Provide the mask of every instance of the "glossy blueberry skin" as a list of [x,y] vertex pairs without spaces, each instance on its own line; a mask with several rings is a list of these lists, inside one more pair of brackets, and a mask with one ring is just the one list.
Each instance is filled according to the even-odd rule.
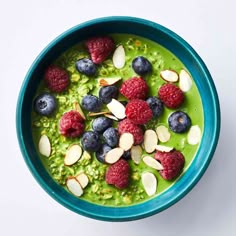
[[155,117],[159,117],[163,112],[164,108],[162,101],[159,98],[155,97],[149,97],[146,101],[151,109],[153,113],[154,118]]
[[110,151],[111,150],[113,149],[108,145],[106,144],[102,144],[102,145],[98,151],[96,153],[96,157],[98,161],[102,163],[106,163],[105,158],[106,153]]
[[148,59],[142,56],[139,56],[135,58],[132,62],[132,67],[133,69],[137,74],[142,76],[150,72],[151,72],[152,68],[152,66]]
[[189,116],[184,112],[180,111],[176,111],[171,114],[168,119],[168,123],[171,130],[176,133],[183,133],[187,131],[188,131],[191,126],[191,120]]
[[123,159],[127,160],[131,159],[131,152],[129,149],[127,152],[126,150],[122,156]]
[[103,134],[104,141],[111,147],[116,147],[118,145],[119,139],[119,135],[117,129],[116,129],[112,127],[111,127],[107,129],[106,129]]
[[82,137],[81,142],[83,149],[89,152],[94,152],[98,151],[101,146],[101,142],[99,134],[95,132],[91,131],[88,131],[84,133]]
[[95,132],[102,133],[107,129],[112,126],[113,122],[112,120],[106,117],[99,117],[95,119],[94,120],[92,124],[92,127]]
[[99,97],[104,104],[109,104],[107,103],[111,102],[112,98],[117,99],[118,97],[119,92],[117,87],[113,85],[109,86],[105,86],[100,88],[99,93]]
[[50,116],[55,110],[57,106],[56,98],[52,95],[48,93],[44,93],[37,96],[34,101],[34,108],[35,112],[36,112],[41,115],[46,116]]
[[102,104],[101,100],[97,97],[93,95],[87,95],[83,97],[82,102],[81,104],[84,109],[91,112],[99,112],[101,110]]
[[83,59],[79,59],[76,63],[76,68],[79,72],[88,76],[91,76],[96,74],[97,68],[95,64],[94,65],[93,61],[87,58],[81,58]]

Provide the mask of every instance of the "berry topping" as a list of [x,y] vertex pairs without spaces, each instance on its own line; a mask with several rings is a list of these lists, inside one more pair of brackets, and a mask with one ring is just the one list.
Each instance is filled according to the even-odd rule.
[[123,159],[127,160],[131,159],[131,150],[127,150],[129,151],[125,151],[122,156]]
[[147,102],[144,101],[139,99],[135,99],[133,100],[132,100],[127,104],[125,112],[127,117],[128,118],[135,124],[141,124],[139,125],[145,124],[153,117],[152,111],[147,103]]
[[79,112],[72,110],[71,111],[64,113],[60,120],[59,125],[59,129],[61,134],[67,137],[77,137],[83,134],[85,127],[84,123],[84,119],[82,117]]
[[92,131],[88,131],[84,133],[82,137],[81,144],[82,142],[83,149],[89,152],[95,152],[99,150],[101,146],[101,141],[98,133]]
[[141,76],[146,74],[150,72],[151,72],[152,68],[152,66],[148,59],[142,56],[139,56],[135,58],[132,62],[132,67],[135,72],[139,75],[141,75]]
[[97,69],[96,65],[93,62],[93,61],[87,58],[83,58],[79,60],[76,63],[76,68],[79,72],[88,76],[94,75],[96,73]]
[[67,72],[63,69],[57,66],[53,65],[51,65],[46,71],[44,77],[45,83],[46,81],[46,86],[53,92],[62,92],[67,89],[67,88],[69,84],[69,76]]
[[145,80],[140,77],[134,77],[129,79],[124,82],[123,83],[120,89],[120,93],[126,97],[126,98],[131,100],[132,99],[145,99],[147,96],[148,90],[148,86]]
[[143,131],[141,127],[141,126],[134,124],[131,120],[127,119],[124,119],[118,123],[118,131],[120,135],[124,133],[131,133],[133,135],[134,139],[134,145],[136,145],[142,143],[143,141],[144,136],[143,135]]
[[119,92],[117,87],[112,85],[110,86],[105,86],[100,88],[99,93],[99,97],[104,104],[107,104],[111,102],[112,98],[118,99],[116,98],[118,98],[118,94]]
[[84,109],[91,112],[97,112],[101,110],[102,104],[101,100],[97,97],[93,95],[87,95],[83,97],[82,102],[81,104]]
[[173,84],[169,83],[168,83],[161,86],[158,93],[159,97],[161,100],[167,107],[172,109],[177,108],[183,103],[184,99],[184,94],[180,88]]
[[189,116],[184,112],[180,111],[176,111],[171,114],[168,119],[169,126],[172,131],[176,133],[183,133],[187,131],[191,126],[191,120]]
[[99,37],[93,37],[87,40],[85,44],[90,54],[92,60],[95,64],[99,64],[106,60],[107,58],[115,48],[115,44],[112,38],[108,36],[103,36]]
[[39,114],[45,116],[50,116],[55,110],[57,105],[56,100],[54,96],[48,93],[44,93],[37,96],[34,101],[34,110]]
[[96,153],[96,157],[98,161],[102,163],[106,163],[105,158],[106,153],[108,153],[111,149],[112,151],[112,148],[106,144],[102,144],[102,145]]
[[164,169],[159,171],[160,175],[165,179],[168,180],[172,180],[176,178],[181,172],[184,166],[185,160],[185,159],[182,153],[176,150],[169,152],[163,152],[157,151],[155,155],[155,159],[160,162]]
[[120,189],[122,189],[128,187],[129,183],[130,167],[128,163],[128,162],[123,159],[120,159],[120,160],[113,164],[108,167],[106,174],[106,180],[107,184],[111,184]]
[[151,109],[154,117],[158,117],[163,113],[163,109],[164,109],[162,101],[159,98],[155,97],[149,97],[146,101]]
[[119,137],[117,129],[116,129],[112,127],[111,127],[106,130],[105,131],[103,134],[104,141],[111,147],[116,147],[118,145]]
[[99,117],[95,119],[94,120],[92,124],[92,127],[95,132],[102,133],[108,128],[112,126],[113,122],[112,120],[106,117]]

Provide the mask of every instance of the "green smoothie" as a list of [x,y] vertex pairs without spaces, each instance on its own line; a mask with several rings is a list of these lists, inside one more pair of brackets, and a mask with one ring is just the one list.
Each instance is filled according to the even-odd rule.
[[[59,121],[63,113],[74,109],[75,102],[81,103],[82,98],[89,93],[98,96],[99,85],[98,78],[122,77],[122,80],[116,84],[119,88],[123,80],[124,81],[136,75],[131,66],[132,60],[138,56],[144,56],[152,63],[152,73],[144,77],[149,87],[149,96],[157,96],[158,90],[162,84],[167,83],[160,76],[161,70],[170,69],[178,73],[183,69],[187,70],[180,60],[169,51],[156,43],[147,39],[132,35],[120,34],[111,35],[117,45],[123,45],[126,53],[126,59],[125,66],[121,69],[116,69],[113,64],[111,57],[98,66],[98,72],[96,77],[89,77],[78,72],[75,67],[75,63],[79,58],[88,57],[88,53],[84,47],[84,42],[79,43],[66,51],[53,63],[67,70],[70,75],[70,83],[69,87],[66,91],[59,94],[53,93],[57,100],[57,110],[54,116],[49,117],[41,116],[33,111],[32,114],[32,128],[34,141],[36,149],[38,150],[38,145],[41,135],[46,134],[50,141],[52,149],[50,157],[45,157],[39,153],[39,156],[48,172],[56,182],[67,190],[65,183],[67,178],[71,176],[75,176],[82,172],[88,176],[89,180],[88,186],[84,189],[84,193],[80,198],[95,204],[111,206],[123,206],[136,204],[157,196],[166,190],[178,180],[170,181],[164,180],[160,175],[158,171],[148,166],[142,161],[136,165],[131,159],[129,162],[131,169],[130,183],[128,187],[121,190],[105,182],[105,175],[108,164],[102,164],[96,158],[94,153],[83,152],[81,159],[71,166],[64,166],[64,160],[65,154],[69,146],[73,144],[79,144],[81,147],[80,138],[66,138],[59,133]],[[178,110],[186,112],[191,119],[193,125],[198,125],[203,134],[203,120],[204,122],[202,102],[197,88],[193,80],[192,88],[185,94],[185,101]],[[190,145],[187,141],[187,133],[179,134],[174,133],[169,129],[171,136],[170,140],[162,144],[168,146],[173,147],[177,150],[181,151],[185,158],[185,163],[184,170],[181,175],[186,171],[194,158],[200,144]],[[152,173],[156,176],[158,182],[156,194],[150,197],[147,195],[141,182],[141,175],[144,171],[148,171]],[[164,113],[157,119],[153,119],[146,124],[145,128],[156,130],[159,125],[165,125],[168,129],[168,116],[175,110],[164,107]],[[86,126],[85,130],[92,130],[91,125],[94,117],[90,117],[85,110],[86,120]],[[36,95],[45,92],[50,92],[44,83],[43,78]],[[126,100],[120,94],[119,100]],[[148,154],[143,149],[143,156]],[[113,122],[115,127],[118,122]],[[105,104],[102,110],[106,110]],[[148,155],[154,156],[154,153]]]

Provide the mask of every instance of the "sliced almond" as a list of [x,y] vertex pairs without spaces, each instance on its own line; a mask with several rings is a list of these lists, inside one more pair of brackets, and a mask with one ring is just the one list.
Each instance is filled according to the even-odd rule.
[[139,145],[135,145],[137,146],[132,146],[131,151],[131,158],[134,162],[135,164],[139,164],[141,160],[142,154],[142,147]]
[[68,166],[72,165],[78,161],[81,157],[82,153],[82,148],[78,145],[73,145],[71,146],[70,146],[66,152],[66,154],[64,160],[64,164]]
[[157,127],[156,130],[156,131],[158,138],[161,142],[165,142],[169,141],[169,140],[171,136],[170,132],[169,132],[168,128],[162,125],[161,125]]
[[84,188],[88,185],[89,181],[89,180],[86,174],[85,173],[81,173],[79,174],[75,177],[76,179],[80,184],[82,188]]
[[143,162],[148,166],[157,170],[162,170],[164,169],[162,165],[159,163],[161,162],[159,162],[152,157],[150,156],[146,156],[144,157],[143,158]]
[[190,90],[192,86],[192,81],[191,77],[187,71],[183,69],[180,71],[179,78],[179,85],[180,89],[184,92],[186,92]]
[[188,143],[192,145],[195,145],[199,143],[201,139],[201,135],[202,136],[200,127],[198,125],[194,125],[193,127],[192,125],[188,133],[187,138]]
[[150,196],[151,196],[155,194],[156,193],[157,185],[157,180],[154,174],[149,172],[146,172],[142,174],[141,178],[144,189],[149,197]]
[[124,67],[125,63],[125,51],[123,46],[121,45],[119,45],[115,50],[112,58],[113,64],[115,68],[120,69]]
[[165,152],[169,152],[173,150],[173,147],[163,146],[165,145],[156,145],[156,148],[154,148],[158,151]]
[[179,77],[176,71],[172,70],[164,70],[160,72],[160,75],[162,79],[168,82],[177,82],[179,78]]
[[149,129],[145,131],[144,136],[144,143],[143,141],[145,151],[148,153],[151,153],[155,151],[155,148],[158,142],[158,138],[156,132],[153,130]]
[[112,164],[116,162],[120,159],[124,152],[124,150],[122,148],[118,147],[116,148],[115,148],[106,153],[105,158],[105,162],[109,164]]
[[117,100],[113,98],[111,102],[107,104],[107,107],[113,115],[119,119],[124,119],[126,116],[125,111],[125,107],[122,103]]
[[80,197],[83,194],[83,190],[79,182],[73,177],[69,177],[66,181],[66,185],[69,191],[76,196]]
[[110,114],[104,114],[105,117],[112,119],[116,121],[118,121],[118,118]]
[[124,133],[120,136],[119,143],[119,147],[123,149],[124,151],[128,151],[133,146],[134,142],[134,138],[132,134],[130,133]]
[[113,78],[100,78],[99,77],[98,82],[100,86],[105,86],[112,85],[116,83],[122,79],[121,77],[117,77]]
[[45,134],[41,136],[38,144],[38,148],[40,153],[41,154],[47,157],[49,157],[51,153],[51,144],[49,139],[47,135],[45,135]]
[[111,112],[109,111],[104,111],[102,112],[92,113],[92,112],[87,115],[91,117],[93,116],[96,116],[108,114]]
[[79,112],[83,119],[86,120],[85,114],[84,114],[80,105],[78,102],[76,102],[74,103],[75,109],[78,113]]

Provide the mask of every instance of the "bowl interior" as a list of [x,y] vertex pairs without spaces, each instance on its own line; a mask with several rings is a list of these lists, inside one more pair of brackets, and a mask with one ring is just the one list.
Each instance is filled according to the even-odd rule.
[[[204,173],[213,155],[218,139],[220,127],[220,114],[218,98],[213,81],[204,63],[194,50],[181,38],[171,31],[155,23],[141,19],[129,17],[108,17],[94,20],[81,24],[65,32],[48,45],[36,59],[29,70],[21,89],[18,100],[16,116],[18,138],[22,153],[27,164],[33,175],[41,186],[55,199],[60,203],[70,209],[83,215],[102,220],[117,221],[132,220],[145,217],[161,211],[172,205],[183,197],[194,186]],[[201,96],[204,113],[204,131],[199,149],[191,165],[182,177],[170,188],[157,197],[143,203],[127,207],[105,207],[92,204],[79,199],[71,195],[56,183],[50,176],[45,169],[38,156],[34,146],[31,127],[31,117],[32,101],[34,97],[43,73],[48,65],[58,57],[64,51],[74,45],[92,36],[111,33],[120,33],[135,34],[154,41],[165,47],[180,59],[180,60],[190,72],[197,86]]]

